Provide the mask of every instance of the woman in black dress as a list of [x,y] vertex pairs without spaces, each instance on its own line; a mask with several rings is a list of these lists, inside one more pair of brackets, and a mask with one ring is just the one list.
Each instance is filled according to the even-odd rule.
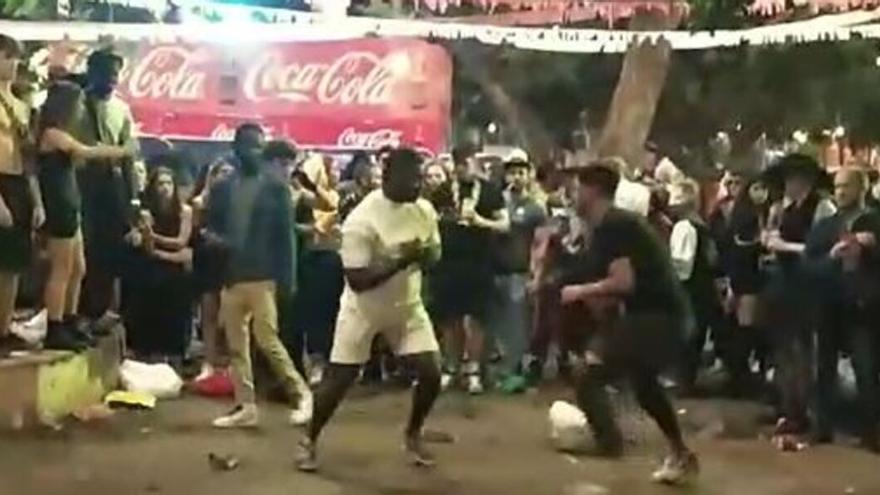
[[132,291],[129,308],[125,315],[130,349],[140,358],[151,360],[167,360],[177,365],[185,355],[191,328],[191,304],[192,300],[191,279],[192,251],[189,246],[192,229],[192,209],[180,200],[173,171],[160,166],[151,173],[143,195],[141,217],[139,224],[140,236],[133,242],[137,246],[128,285]]
[[112,164],[129,155],[128,151],[120,147],[103,145],[85,146],[72,136],[72,131],[81,119],[84,108],[84,93],[78,85],[67,82],[59,82],[51,86],[41,111],[38,134],[38,176],[46,213],[45,231],[48,236],[47,248],[50,262],[50,272],[44,292],[44,301],[48,315],[48,331],[44,346],[51,349],[82,350],[91,340],[76,330],[74,320],[78,310],[81,283],[86,271],[81,224],[81,199],[74,166],[87,160],[99,166]]
[[195,381],[206,378],[214,374],[216,370],[225,368],[228,363],[223,350],[224,333],[220,327],[220,292],[222,288],[225,262],[225,257],[223,249],[206,241],[200,232],[204,225],[210,199],[210,191],[215,184],[224,180],[234,172],[234,167],[222,159],[205,167],[197,182],[191,204],[193,215],[193,243],[194,297],[199,297],[199,321],[202,340],[204,344],[204,358],[201,371]]
[[732,384],[738,392],[743,392],[750,385],[749,356],[754,352],[764,367],[767,337],[758,327],[758,301],[765,282],[760,262],[764,252],[761,242],[761,234],[767,224],[768,204],[768,190],[760,180],[749,184],[744,183],[734,201],[729,220],[725,266],[728,283],[725,305],[731,317],[733,327],[726,345],[726,364],[731,375]]

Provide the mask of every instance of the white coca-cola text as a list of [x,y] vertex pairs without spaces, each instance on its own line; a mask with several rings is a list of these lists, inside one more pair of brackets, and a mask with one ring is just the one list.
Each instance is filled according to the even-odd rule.
[[132,97],[141,98],[183,100],[199,100],[206,97],[205,85],[206,75],[204,71],[196,66],[196,51],[185,47],[175,46],[159,46],[148,52],[132,69],[127,81],[127,90]]
[[349,105],[385,105],[391,102],[393,81],[393,76],[382,58],[370,52],[351,51],[330,62],[286,63],[278,52],[268,52],[260,58],[249,68],[244,84],[244,95],[252,101],[259,101],[270,98],[280,98],[295,102],[308,102],[324,104]]
[[343,130],[338,137],[337,142],[337,146],[348,148],[371,149],[377,149],[384,146],[399,147],[401,143],[402,131],[391,129],[383,129],[372,131],[360,132],[351,126]]

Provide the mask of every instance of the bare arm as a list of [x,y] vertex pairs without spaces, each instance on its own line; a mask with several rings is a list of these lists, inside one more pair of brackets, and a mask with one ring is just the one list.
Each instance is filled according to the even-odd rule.
[[89,146],[83,144],[64,131],[52,128],[45,131],[41,139],[40,148],[45,151],[60,151],[68,153],[77,159],[84,160],[116,160],[128,156],[128,151],[124,148],[116,146],[101,145]]
[[635,287],[635,273],[629,258],[618,258],[609,265],[607,277],[594,283],[586,284],[588,288],[585,292],[585,297],[606,296],[619,296],[631,293]]
[[38,181],[35,175],[30,175],[28,179],[29,179],[29,188],[32,200],[35,207],[38,208],[43,209],[44,205]]
[[172,252],[159,249],[154,249],[151,253],[157,258],[170,262],[184,265],[188,265],[192,263],[192,249],[182,249]]
[[568,286],[563,288],[561,296],[563,304],[568,304],[576,302],[586,302],[595,298],[614,296],[623,296],[632,292],[635,287],[635,274],[629,258],[617,258],[609,265],[607,277],[596,282],[579,285]]
[[398,273],[406,269],[415,262],[411,259],[403,258],[385,266],[381,266],[347,269],[344,272],[346,280],[350,288],[355,292],[364,292],[379,286]]
[[191,207],[184,205],[181,211],[181,222],[179,232],[176,237],[169,237],[154,233],[153,236],[159,247],[167,249],[178,250],[188,245],[191,236],[193,223],[193,213]]

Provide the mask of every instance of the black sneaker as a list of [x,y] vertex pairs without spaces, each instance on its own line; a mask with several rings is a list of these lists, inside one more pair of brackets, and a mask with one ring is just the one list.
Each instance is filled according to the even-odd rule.
[[315,443],[311,440],[307,438],[303,438],[299,443],[295,462],[298,470],[307,473],[313,473],[317,471],[319,467],[317,459],[317,449]]
[[112,330],[120,321],[120,317],[112,312],[107,312],[99,318],[95,320],[93,320],[89,326],[90,333],[95,336],[98,337],[110,335]]
[[64,322],[65,328],[80,342],[89,347],[94,347],[97,343],[96,339],[87,331],[87,325],[75,316],[66,316]]
[[407,435],[405,439],[404,450],[410,463],[416,467],[429,468],[434,467],[436,463],[435,458],[429,451],[424,448],[421,441],[421,435]]
[[62,323],[54,322],[49,322],[47,334],[44,344],[44,349],[53,350],[63,350],[67,351],[80,352],[87,349],[87,345],[80,341],[73,332]]

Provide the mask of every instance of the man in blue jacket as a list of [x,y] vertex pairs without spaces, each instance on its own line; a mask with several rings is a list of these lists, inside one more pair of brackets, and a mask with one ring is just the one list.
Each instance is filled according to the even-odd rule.
[[292,224],[289,189],[283,182],[263,169],[264,133],[256,124],[244,124],[237,129],[233,144],[237,171],[228,179],[217,184],[212,191],[208,219],[209,240],[225,247],[228,254],[224,288],[221,294],[221,317],[225,327],[230,351],[237,406],[231,413],[215,420],[214,426],[220,428],[253,427],[258,424],[258,419],[250,354],[250,318],[257,345],[267,358],[273,370],[281,379],[290,397],[299,396],[299,406],[291,412],[290,421],[296,425],[306,424],[311,418],[312,396],[307,384],[296,370],[278,335],[276,293],[292,289],[293,260],[290,230]]

